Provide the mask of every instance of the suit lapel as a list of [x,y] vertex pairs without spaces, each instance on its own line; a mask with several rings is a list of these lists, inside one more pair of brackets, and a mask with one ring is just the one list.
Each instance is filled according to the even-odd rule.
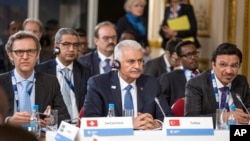
[[111,83],[110,87],[111,91],[111,94],[114,99],[114,102],[116,106],[115,107],[117,115],[122,115],[122,104],[121,91],[120,84],[118,76],[118,72],[116,71],[111,71]]
[[97,51],[95,51],[94,54],[93,59],[93,63],[94,73],[96,74],[100,74],[99,61],[99,57]]
[[74,61],[73,66],[73,70],[74,84],[74,89],[75,93],[74,93],[76,98],[76,102],[78,106],[80,106],[79,103],[79,97],[78,93],[80,93],[79,89],[81,86],[81,82],[80,84],[81,80],[79,80],[83,78],[81,77],[82,73],[76,63]]
[[144,86],[144,82],[142,78],[142,76],[141,76],[136,80],[137,94],[137,108],[138,112],[143,110],[144,103],[143,105],[144,101],[143,103],[144,99],[145,92],[144,88],[145,90]]
[[36,77],[35,88],[35,104],[38,104],[40,106],[39,109],[46,109],[46,107],[41,107],[46,105],[44,104],[45,100],[45,97],[43,96],[45,92],[46,88],[47,89],[44,84],[45,83],[47,82],[43,82],[42,78],[41,77],[42,74],[40,73],[36,73]]

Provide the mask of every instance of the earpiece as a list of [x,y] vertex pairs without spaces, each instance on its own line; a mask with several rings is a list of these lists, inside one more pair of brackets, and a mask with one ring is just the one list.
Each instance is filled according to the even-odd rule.
[[112,66],[112,67],[116,69],[120,69],[121,66],[119,61],[118,60],[114,60]]
[[56,54],[56,55],[60,53],[60,48],[59,47],[55,47],[54,49],[54,53],[52,54]]

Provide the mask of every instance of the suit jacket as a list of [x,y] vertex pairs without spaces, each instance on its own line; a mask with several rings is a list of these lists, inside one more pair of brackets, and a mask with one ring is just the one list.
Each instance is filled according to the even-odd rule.
[[[59,124],[61,120],[70,119],[70,117],[65,104],[63,100],[63,98],[61,94],[60,87],[59,83],[56,77],[48,74],[36,72],[35,91],[35,104],[39,105],[39,112],[44,112],[46,109],[48,105],[50,105],[52,109],[58,109],[58,116]],[[8,98],[9,104],[8,116],[12,116],[14,113],[14,109],[15,95],[13,89],[13,85],[11,79],[11,72],[6,72],[8,73],[1,74],[0,77],[0,84],[3,88]]]
[[[89,79],[90,75],[90,70],[86,67],[82,65],[76,61],[74,61],[73,64],[73,74],[75,93],[76,102],[77,106],[79,112],[81,108],[82,108],[85,96],[87,92],[87,80]],[[36,71],[41,72],[43,72],[57,76],[56,75],[56,60],[54,59],[47,61],[43,63],[37,65],[36,67]]]
[[95,75],[100,74],[99,61],[100,63],[99,57],[97,51],[92,51],[94,52],[91,52],[83,56],[78,59],[78,62],[85,66],[89,68],[91,72],[91,75]]
[[[214,129],[215,127],[215,119],[216,119],[215,115],[217,106],[211,78],[211,70],[207,70],[196,77],[192,79],[191,79],[187,82],[185,94],[185,116],[206,116],[213,117]],[[250,110],[250,95],[249,86],[246,78],[242,75],[237,75],[237,77],[232,81],[231,90],[231,95],[236,106],[238,108],[244,109],[240,102],[236,97],[237,92],[240,96],[245,106]]]
[[[99,75],[93,76],[89,79],[88,84],[88,91],[85,99],[84,108],[85,108],[84,113],[84,117],[103,117],[107,116],[108,108],[108,103],[115,103],[115,112],[116,116],[122,116],[122,104],[121,91],[120,84],[117,71],[111,71],[111,72]],[[154,98],[157,97],[159,98],[160,104],[167,116],[173,116],[172,112],[169,106],[166,102],[162,94],[161,94],[159,82],[154,78],[143,74],[136,80],[137,90],[137,98],[138,112],[146,113],[150,113],[156,119],[163,121],[163,115],[156,103],[155,104]]]
[[[199,40],[198,42],[196,35],[197,37],[197,23],[196,19],[192,5],[182,4],[180,4],[181,7],[179,11],[178,12],[178,17],[185,15],[187,15],[190,25],[190,30],[188,30],[178,31],[177,36],[178,37],[183,38],[190,37],[190,36],[194,37],[196,46],[199,48],[200,46]],[[165,7],[164,18],[162,22],[162,26],[165,25],[167,25],[167,22],[165,22],[169,19],[169,15],[171,14],[170,8],[171,10],[171,6]],[[165,48],[166,44],[169,39],[165,37],[165,35],[161,27],[159,33],[163,40],[162,44],[162,48]]]
[[148,61],[144,66],[144,68],[143,73],[149,75],[150,75],[156,78],[160,78],[161,75],[167,72],[167,69],[166,71],[167,66],[164,59],[164,55],[161,55],[161,56],[154,59]]
[[144,19],[144,24],[146,31],[146,32],[145,36],[142,36],[139,32],[139,31],[134,28],[132,24],[131,24],[126,16],[126,15],[118,19],[117,26],[117,30],[118,38],[120,38],[122,33],[126,30],[129,30],[134,32],[136,36],[136,41],[137,41],[144,47],[149,46],[148,40],[147,37],[147,24],[145,23],[147,23]]
[[174,70],[174,71],[167,73],[163,74],[160,79],[160,81],[162,92],[166,97],[166,99],[170,106],[178,99],[184,97],[185,91],[185,86],[187,81],[186,78],[185,74],[183,70]]

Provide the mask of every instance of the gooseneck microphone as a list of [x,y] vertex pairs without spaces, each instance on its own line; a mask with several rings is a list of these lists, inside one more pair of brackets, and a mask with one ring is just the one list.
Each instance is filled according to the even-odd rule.
[[158,98],[156,96],[154,99],[156,103],[160,109],[164,117],[166,117],[166,115],[161,106]]
[[250,114],[248,110],[245,106],[244,103],[243,103],[241,98],[239,94],[236,94],[236,97],[240,102],[243,107],[246,111],[249,116]]

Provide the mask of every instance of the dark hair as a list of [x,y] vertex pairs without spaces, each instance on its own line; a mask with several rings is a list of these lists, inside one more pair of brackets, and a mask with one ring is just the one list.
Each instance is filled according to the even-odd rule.
[[182,39],[177,37],[173,37],[175,38],[170,38],[172,39],[168,40],[164,49],[165,51],[169,51],[171,56],[175,51],[175,48],[178,43],[182,41]]
[[45,27],[45,28],[46,31],[51,30],[58,29],[59,28],[59,24],[58,20],[54,19],[51,19],[47,21]]
[[216,48],[212,54],[212,56],[211,61],[214,62],[216,61],[216,57],[219,55],[235,55],[239,57],[240,61],[241,64],[242,62],[242,54],[239,48],[236,48],[238,47],[234,44],[228,43],[223,43],[221,44]]
[[175,50],[178,56],[182,56],[181,48],[186,45],[190,45],[191,44],[195,46],[196,47],[195,43],[191,41],[187,40],[186,41],[182,41],[177,44],[175,48]]
[[82,28],[78,28],[74,30],[78,33],[78,35],[81,37],[86,37],[87,36],[86,31]]

